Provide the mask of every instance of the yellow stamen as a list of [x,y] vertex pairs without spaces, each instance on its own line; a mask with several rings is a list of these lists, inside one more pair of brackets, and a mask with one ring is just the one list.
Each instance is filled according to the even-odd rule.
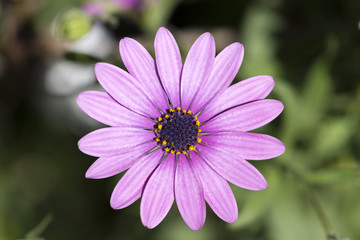
[[198,121],[195,122],[197,126],[200,126],[200,122]]
[[190,114],[191,114],[191,110],[188,110],[187,113]]
[[155,129],[154,133],[155,131],[156,135],[158,133],[158,129]]
[[186,151],[184,150],[181,152],[184,154],[186,154]]
[[167,141],[165,139],[162,143],[164,144],[162,145],[166,145],[167,143]]
[[177,156],[178,155],[182,152],[176,152]]
[[165,148],[165,151],[168,152],[169,152],[169,148]]
[[189,150],[192,151],[196,148],[195,147],[191,145],[190,147],[189,145]]
[[173,150],[169,151],[173,154],[176,152]]
[[162,120],[161,116],[160,118],[159,116],[158,121],[161,122]]
[[161,140],[158,138],[156,138],[156,141],[159,142]]
[[201,129],[198,129],[198,133],[202,132],[201,131]]
[[196,139],[198,143],[201,143],[201,139],[199,138]]
[[179,107],[177,107],[176,110],[179,111],[182,109]]
[[168,119],[170,117],[167,115],[165,115],[165,118]]
[[160,123],[158,126],[158,129],[162,129],[162,125]]
[[186,114],[186,110],[181,111],[185,114]]
[[194,119],[197,120],[198,119],[197,116],[194,116]]
[[171,112],[175,112],[175,110],[173,109],[168,110]]

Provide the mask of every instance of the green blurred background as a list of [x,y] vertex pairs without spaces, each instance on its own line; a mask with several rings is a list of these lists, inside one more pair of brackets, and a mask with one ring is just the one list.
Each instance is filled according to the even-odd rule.
[[[127,1],[43,0],[2,1],[1,5],[0,29],[0,240],[27,239],[65,240],[92,239],[101,240],[124,239],[198,239],[285,240],[360,239],[360,128],[360,1],[349,0],[337,1],[316,0],[312,1],[258,0],[250,1],[160,0]],[[275,136],[285,143],[288,151],[280,157],[267,161],[252,162],[268,180],[269,186],[265,191],[253,192],[232,186],[239,206],[239,219],[233,225],[223,222],[208,208],[207,219],[203,228],[194,233],[185,225],[175,205],[165,219],[157,228],[150,230],[142,226],[139,214],[139,201],[125,209],[116,211],[110,208],[109,200],[112,190],[120,176],[102,180],[84,179],[85,172],[95,159],[80,152],[77,147],[78,138],[102,126],[80,111],[75,102],[78,92],[91,89],[100,89],[93,72],[93,64],[99,61],[110,62],[123,67],[118,51],[118,41],[125,36],[136,38],[153,54],[153,38],[159,26],[167,26],[176,37],[184,57],[196,37],[207,30],[214,34],[218,52],[232,42],[239,41],[245,45],[245,58],[235,82],[256,75],[272,75],[277,83],[271,96],[284,102],[286,108],[279,118],[257,131]]]

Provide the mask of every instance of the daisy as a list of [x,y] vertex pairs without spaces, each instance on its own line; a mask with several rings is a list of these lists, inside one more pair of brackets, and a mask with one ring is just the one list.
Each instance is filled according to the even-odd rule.
[[95,73],[99,82],[106,92],[88,91],[80,94],[77,101],[81,109],[91,117],[109,126],[92,132],[82,138],[78,144],[81,151],[92,156],[99,157],[86,172],[86,177],[95,179],[113,176],[128,169],[116,186],[111,197],[111,206],[115,209],[125,208],[141,197],[140,213],[143,224],[149,228],[154,228],[165,218],[175,200],[180,213],[186,224],[193,230],[198,230],[203,226],[206,215],[205,200],[220,219],[231,223],[237,220],[238,212],[236,201],[228,182],[245,189],[254,190],[264,190],[267,186],[266,181],[259,171],[246,160],[263,160],[281,155],[286,149],[278,139],[267,135],[247,132],[264,125],[276,118],[284,110],[281,101],[264,99],[273,88],[274,82],[271,76],[259,76],[247,79],[229,87],[240,67],[244,53],[243,44],[233,42],[215,57],[215,43],[211,33],[204,33],[194,42],[183,65],[178,46],[173,36],[165,27],[158,29],[155,39],[155,52],[156,62],[141,44],[130,38],[125,38],[120,41],[120,54],[128,72],[108,63],[96,63]]

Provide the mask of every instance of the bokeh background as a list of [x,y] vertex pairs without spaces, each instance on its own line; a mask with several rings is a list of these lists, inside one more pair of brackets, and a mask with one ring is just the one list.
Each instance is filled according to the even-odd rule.
[[[281,240],[360,239],[360,83],[360,1],[315,0],[311,1],[259,0],[230,1],[202,0],[110,0],[106,1],[86,0],[2,0],[0,8],[0,207],[0,239],[92,240],[135,239],[179,240],[184,239],[210,240],[214,239]],[[118,51],[118,41],[124,36],[136,38],[153,54],[153,38],[159,26],[167,26],[175,35],[184,57],[192,44],[201,33],[208,31],[214,35],[218,52],[231,42],[240,41],[245,47],[244,62],[234,82],[256,75],[272,75],[277,83],[270,97],[283,101],[286,108],[278,119],[258,130],[281,139],[287,146],[287,152],[277,159],[253,162],[268,180],[269,186],[265,191],[253,192],[232,186],[239,206],[239,218],[233,225],[223,222],[208,208],[206,223],[200,231],[193,232],[185,225],[175,205],[165,219],[157,228],[150,230],[142,226],[139,214],[139,201],[124,210],[112,210],[109,201],[112,190],[120,176],[102,180],[84,179],[85,172],[95,159],[80,152],[77,147],[78,138],[102,126],[80,111],[75,101],[79,92],[92,89],[101,89],[95,78],[93,67],[97,61],[109,62],[123,67]]]

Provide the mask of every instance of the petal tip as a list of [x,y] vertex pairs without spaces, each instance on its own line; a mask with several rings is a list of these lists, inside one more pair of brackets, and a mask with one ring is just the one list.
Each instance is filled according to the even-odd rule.
[[170,32],[166,27],[162,26],[158,29],[157,33],[164,32]]
[[82,109],[82,107],[86,97],[84,96],[86,96],[85,92],[80,92],[82,93],[79,93],[76,99],[76,102],[78,106]]
[[121,206],[115,198],[114,195],[112,195],[110,200],[110,204],[111,208],[115,209],[113,210],[121,209]]
[[90,179],[98,179],[98,175],[97,177],[96,173],[92,167],[88,167],[90,168],[86,171],[85,176],[85,178]]

